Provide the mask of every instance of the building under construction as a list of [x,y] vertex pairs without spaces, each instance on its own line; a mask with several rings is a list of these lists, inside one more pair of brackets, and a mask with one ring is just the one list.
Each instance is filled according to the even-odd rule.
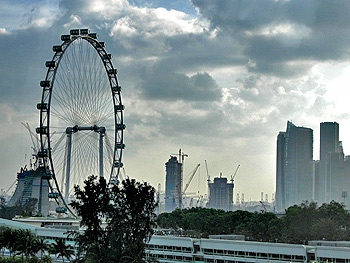
[[180,208],[181,206],[181,202],[182,180],[182,163],[178,161],[177,157],[172,155],[166,164],[165,163],[166,169],[165,202],[165,212],[170,212],[174,210],[176,208]]
[[221,173],[219,177],[214,178],[214,182],[208,182],[209,192],[209,207],[211,208],[227,210],[232,210],[233,206],[233,192],[234,186],[233,179],[231,183],[228,182],[227,178],[221,177]]
[[28,170],[25,168],[21,168],[21,171],[17,175],[17,182],[16,189],[8,204],[9,207],[20,205],[24,205],[30,198],[34,198],[38,201],[37,206],[37,212],[46,217],[49,213],[49,208],[50,204],[49,199],[49,186],[48,181],[46,177],[46,173],[43,173],[41,167],[34,170]]

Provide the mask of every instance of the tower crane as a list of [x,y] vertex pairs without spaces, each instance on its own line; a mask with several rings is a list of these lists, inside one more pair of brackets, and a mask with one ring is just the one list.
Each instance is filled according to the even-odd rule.
[[184,191],[183,189],[183,193],[184,195],[189,186],[197,171],[200,166],[200,164],[197,164],[197,165],[193,171],[192,171],[189,179],[186,185],[185,186]]
[[37,163],[38,159],[37,155],[40,149],[40,142],[37,134],[34,133],[31,129],[28,123],[23,123],[22,121],[22,124],[28,131],[30,135],[33,146],[32,149],[33,149],[33,153],[32,155],[34,159],[34,169],[36,169],[38,165]]
[[188,154],[183,153],[181,149],[179,149],[179,153],[177,154],[171,154],[170,156],[178,155],[178,160],[181,165],[182,163],[180,172],[179,181],[177,182],[176,189],[178,194],[177,198],[178,202],[178,205],[181,210],[182,206],[182,199],[181,192],[183,176],[183,171],[184,161],[185,157],[188,157]]
[[236,169],[234,173],[231,175],[231,183],[235,182],[234,181],[234,179],[237,173],[240,166],[240,164],[239,164]]
[[267,210],[267,209],[265,205],[262,201],[258,201],[261,203],[263,209],[263,213],[264,211],[266,214]]
[[156,194],[157,198],[158,212],[159,215],[160,213],[160,197],[161,185],[159,182],[158,187],[157,196]]
[[28,131],[30,135],[32,141],[33,147],[32,147],[34,154],[38,154],[36,153],[38,152],[40,148],[39,145],[40,145],[38,136],[32,131],[28,123],[23,123],[22,121],[22,124]]
[[207,175],[207,181],[209,185],[210,182],[210,176],[208,170],[207,161],[205,160],[206,171]]

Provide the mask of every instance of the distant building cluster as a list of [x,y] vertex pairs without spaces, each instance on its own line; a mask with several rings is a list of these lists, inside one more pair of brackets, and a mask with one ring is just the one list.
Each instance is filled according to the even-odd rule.
[[183,156],[188,156],[183,154],[180,149],[179,157],[175,156],[171,156],[169,160],[165,164],[166,170],[165,193],[165,212],[170,212],[178,208],[192,207],[201,206],[203,205],[201,201],[205,202],[204,206],[217,209],[229,210],[233,210],[233,192],[234,186],[233,179],[231,183],[226,178],[221,176],[214,178],[213,183],[208,179],[209,195],[209,199],[207,202],[199,197],[196,203],[193,202],[193,198],[192,197],[189,205],[184,202],[186,200],[185,189],[183,189]]
[[329,202],[333,200],[347,204],[346,200],[348,191],[350,187],[350,156],[345,156],[343,150],[342,143],[339,139],[339,124],[335,122],[324,122],[320,124],[320,160],[313,160],[313,130],[309,128],[299,127],[288,121],[286,132],[280,132],[277,137],[276,189],[276,211],[283,211],[292,205],[299,204],[306,201],[315,201],[320,204]]

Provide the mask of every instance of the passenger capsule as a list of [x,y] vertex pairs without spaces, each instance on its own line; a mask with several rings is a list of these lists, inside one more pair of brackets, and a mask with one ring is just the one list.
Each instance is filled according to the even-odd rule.
[[123,163],[118,161],[117,160],[114,164],[114,167],[123,167]]
[[42,151],[39,151],[37,155],[38,155],[39,158],[43,158],[48,157],[48,150],[46,149]]
[[98,34],[96,33],[92,33],[88,34],[88,36],[94,39],[97,39],[98,38]]
[[65,213],[67,210],[67,208],[65,207],[56,207],[56,212],[59,213]]
[[88,29],[80,29],[80,34],[82,35],[86,35],[90,33],[90,30]]
[[115,110],[117,111],[121,111],[125,109],[125,106],[123,105],[115,105]]
[[70,30],[70,35],[80,35],[80,30],[78,29],[74,29]]
[[105,42],[99,42],[99,44],[103,47],[107,46],[106,45]]
[[70,41],[72,38],[72,36],[70,35],[61,35],[61,40],[64,41]]
[[114,86],[116,87],[112,87],[112,91],[115,92],[120,92],[121,90],[121,86]]
[[45,65],[47,66],[45,67],[57,67],[57,62],[55,61],[46,61]]
[[56,46],[53,46],[52,50],[55,52],[63,52],[63,47],[60,45]]
[[117,124],[116,126],[117,130],[122,130],[126,129],[126,125],[124,124]]
[[117,74],[118,70],[117,72],[117,69],[109,69],[108,72],[110,74]]
[[41,134],[48,134],[48,127],[47,126],[43,126],[41,127],[37,127],[36,129],[36,133]]
[[43,80],[45,81],[40,81],[40,86],[43,87],[51,87],[51,81],[47,80]]
[[50,198],[58,198],[59,197],[59,193],[49,193],[48,196]]
[[117,149],[125,149],[125,144],[117,143],[116,145]]
[[46,103],[38,103],[37,105],[37,109],[40,110],[47,110],[48,108],[48,104]]

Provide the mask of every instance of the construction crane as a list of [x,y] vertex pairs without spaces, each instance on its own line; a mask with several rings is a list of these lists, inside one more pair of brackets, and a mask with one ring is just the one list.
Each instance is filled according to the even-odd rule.
[[38,159],[37,155],[40,149],[40,142],[37,134],[32,131],[28,123],[23,123],[22,121],[22,124],[28,131],[30,135],[33,146],[32,149],[33,149],[33,153],[32,155],[34,159],[34,168],[35,170],[38,166],[37,162],[38,160]]
[[237,173],[240,166],[240,164],[239,164],[236,169],[234,173],[231,175],[231,183],[235,182],[234,181],[234,179]]
[[207,181],[209,185],[210,182],[210,176],[208,170],[207,161],[205,160],[206,171],[207,175]]
[[22,121],[22,124],[28,131],[30,135],[32,141],[33,147],[32,147],[34,154],[37,154],[40,148],[39,145],[40,145],[38,136],[32,131],[28,123],[23,123]]
[[161,184],[159,183],[158,185],[157,198],[158,212],[158,216],[160,213],[160,198]]
[[258,201],[261,203],[263,209],[263,213],[264,211],[266,214],[267,210],[267,209],[265,205],[262,201]]
[[193,171],[191,172],[190,177],[186,185],[185,186],[184,191],[183,189],[183,194],[185,194],[187,189],[188,189],[189,186],[197,171],[200,166],[200,164],[197,164],[197,165]]
[[171,156],[175,156],[177,157],[178,155],[178,161],[183,164],[184,162],[185,157],[188,157],[188,154],[183,153],[181,149],[179,149],[179,153],[177,154],[172,154],[169,156],[173,157]]
[[185,157],[188,157],[188,154],[183,153],[181,149],[179,149],[179,153],[177,154],[171,154],[170,157],[179,155],[178,156],[178,160],[182,165],[181,164],[180,176],[180,180],[176,186],[176,189],[178,194],[177,198],[178,202],[178,206],[180,210],[182,207],[182,197],[181,192],[183,176],[184,162]]

